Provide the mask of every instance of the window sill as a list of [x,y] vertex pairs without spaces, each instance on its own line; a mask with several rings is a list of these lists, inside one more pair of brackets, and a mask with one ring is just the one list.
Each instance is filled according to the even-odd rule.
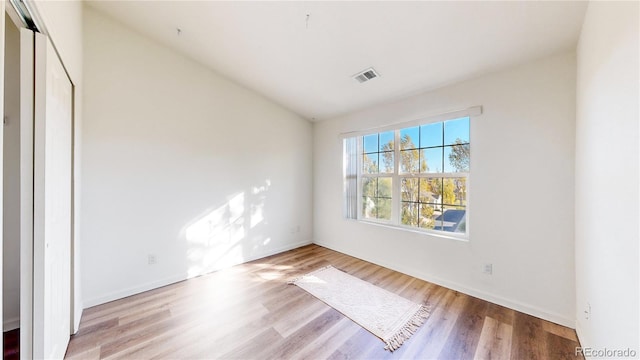
[[346,219],[348,220],[371,225],[387,228],[429,236],[446,239],[464,242],[469,242],[469,235],[444,232],[440,231],[428,230],[423,230],[415,228],[387,223],[373,221],[361,219]]

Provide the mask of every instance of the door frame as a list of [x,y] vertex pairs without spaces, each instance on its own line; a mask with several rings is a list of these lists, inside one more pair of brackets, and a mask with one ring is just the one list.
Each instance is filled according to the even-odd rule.
[[[76,154],[76,86],[38,12],[34,0],[0,1],[0,71],[1,84],[4,84],[4,42],[5,16],[7,12],[20,29],[21,47],[21,59],[31,59],[31,66],[21,66],[20,71],[21,82],[20,95],[21,101],[20,128],[20,165],[21,187],[20,202],[29,206],[21,206],[20,235],[20,355],[21,360],[33,358],[34,284],[34,214],[33,210],[34,200],[34,154],[35,86],[35,38],[33,31],[46,35],[63,67],[72,87],[71,104],[72,113],[71,120],[71,196],[69,200],[71,205],[70,242],[70,335],[77,332],[81,314],[81,305],[76,303],[76,275],[75,241],[76,231],[75,214],[76,190],[75,182]],[[3,141],[3,129],[0,127],[0,156],[2,155]],[[2,260],[0,256],[0,295],[2,294]],[[22,46],[24,37],[31,37],[31,46]],[[0,114],[4,114],[4,101],[0,101]],[[0,86],[0,98],[4,99],[4,86]],[[0,167],[0,186],[4,178]],[[0,209],[0,225],[2,225],[2,209]],[[4,243],[0,232],[0,246]],[[2,308],[2,296],[0,296],[0,310]],[[4,346],[1,337],[0,346]],[[0,202],[3,196],[0,191]],[[26,33],[27,29],[34,30]],[[77,305],[80,311],[76,312]]]
[[[3,125],[0,129],[0,159],[4,159],[4,118],[5,114],[4,107],[4,62],[5,58],[4,54],[5,32],[5,1],[0,1],[0,74],[0,100],[0,114],[2,115]],[[0,317],[4,326],[3,300],[4,296],[3,289],[4,285],[3,278],[4,277],[3,270],[4,265],[3,260],[4,251],[0,251],[1,256],[0,257],[0,311],[2,314]],[[4,205],[0,206],[0,227],[3,231],[0,234],[0,249],[4,249],[4,240],[3,236],[4,228],[3,220],[4,214],[3,210]],[[4,180],[4,174],[3,170],[4,164],[4,160],[2,160],[3,165],[0,169],[0,187],[3,188]],[[4,203],[3,191],[0,191],[0,205]],[[3,337],[0,338],[0,345],[4,352],[4,346]]]

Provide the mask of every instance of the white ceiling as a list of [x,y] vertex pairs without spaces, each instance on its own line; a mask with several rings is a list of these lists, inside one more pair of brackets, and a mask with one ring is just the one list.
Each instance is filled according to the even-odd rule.
[[[371,105],[396,99],[575,47],[584,17],[586,2],[577,1],[465,2],[298,2],[128,1],[91,1],[90,5],[158,41],[181,52],[212,69],[311,120],[322,120],[357,110]],[[350,77],[368,67],[374,67],[382,77],[361,84]],[[182,30],[178,37],[176,27]]]

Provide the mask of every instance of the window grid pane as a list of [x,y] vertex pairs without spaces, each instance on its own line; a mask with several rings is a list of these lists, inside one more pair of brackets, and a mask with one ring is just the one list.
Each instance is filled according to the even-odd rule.
[[387,131],[389,132],[380,133],[379,136],[379,147],[378,151],[393,151],[394,149],[394,131]]
[[386,152],[381,152],[379,155],[379,159],[380,163],[379,170],[380,173],[393,173],[394,171],[394,152],[392,151],[384,151]]
[[[466,233],[467,201],[467,179],[464,174],[469,172],[470,145],[469,138],[469,116],[446,121],[363,136],[362,169],[362,202],[362,217],[369,219],[377,219],[392,220],[392,211],[399,211],[394,220],[402,225],[448,232]],[[394,177],[401,182],[397,188],[392,187]]]
[[444,145],[450,145],[458,143],[465,144],[469,143],[469,120],[468,116],[463,118],[455,119],[444,122]]
[[402,211],[400,220],[402,225],[415,226],[422,228],[451,232],[465,232],[466,226],[466,177],[426,178],[420,178],[402,177],[401,182],[402,197],[401,202]]
[[363,177],[362,182],[362,216],[367,219],[378,219],[391,220],[392,198],[392,177]]

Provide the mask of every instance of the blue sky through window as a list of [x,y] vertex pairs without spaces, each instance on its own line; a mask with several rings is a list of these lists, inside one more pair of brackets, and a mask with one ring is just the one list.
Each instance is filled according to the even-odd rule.
[[[450,170],[450,164],[443,164],[442,154],[446,160],[452,148],[445,146],[455,144],[458,138],[464,143],[470,143],[469,126],[469,117],[464,117],[447,121],[400,129],[400,138],[410,137],[411,143],[400,144],[402,150],[406,149],[425,148],[433,148],[423,150],[421,155],[425,157],[429,165],[429,172],[438,172]],[[367,135],[363,137],[363,147],[365,153],[374,153],[384,150],[385,145],[390,144],[392,145],[386,149],[393,149],[394,135],[394,130],[385,132]]]
[[462,118],[446,121],[444,124],[444,145],[448,145],[455,144],[456,139],[461,139],[463,143],[469,143],[469,117],[464,117],[466,118]]
[[421,126],[420,129],[420,147],[427,147],[442,146],[443,137],[442,134],[443,123],[440,122]]
[[[394,138],[394,131],[387,131],[389,132],[380,133],[379,144],[380,151],[389,150],[394,150],[394,144],[393,146]],[[387,149],[383,148],[388,144],[390,144],[391,145],[387,147]]]
[[367,153],[377,152],[378,150],[378,134],[374,134],[370,135],[364,136],[364,152]]
[[442,172],[443,168],[442,162],[443,158],[443,147],[437,147],[435,148],[424,149],[420,151],[422,151],[421,158],[426,160],[427,166],[427,173],[437,173]]
[[419,127],[412,127],[410,128],[401,129],[400,132],[400,138],[403,139],[408,135],[411,141],[412,142],[405,143],[401,143],[401,149],[410,149],[417,148],[419,145]]

